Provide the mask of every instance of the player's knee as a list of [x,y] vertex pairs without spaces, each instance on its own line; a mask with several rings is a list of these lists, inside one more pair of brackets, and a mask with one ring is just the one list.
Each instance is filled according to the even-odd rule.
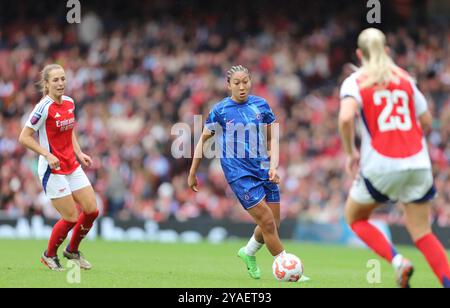
[[88,215],[95,216],[95,218],[97,218],[99,214],[99,211],[95,203],[93,204],[92,204],[83,212]]
[[407,225],[407,228],[410,235],[414,243],[415,242],[425,236],[433,232],[430,226],[428,225]]
[[84,213],[90,215],[97,213],[97,217],[98,215],[98,211],[97,204],[95,199],[92,199],[87,201],[82,205],[83,211]]
[[347,223],[349,225],[351,225],[357,221],[356,217],[355,217],[354,213],[347,208],[346,207],[344,215]]
[[277,230],[279,230],[281,225],[281,220],[279,219],[275,219],[276,226]]
[[272,216],[271,218],[267,218],[263,220],[260,227],[261,227],[264,232],[264,233],[271,234],[275,233],[277,226],[274,218]]
[[359,221],[368,220],[370,217],[372,210],[368,208],[364,208],[359,205],[349,204],[345,207],[345,211],[344,215],[347,223],[349,225],[355,224],[354,223]]
[[73,210],[68,212],[63,215],[63,219],[66,221],[73,223],[77,222],[79,218],[79,215],[77,210],[75,209]]

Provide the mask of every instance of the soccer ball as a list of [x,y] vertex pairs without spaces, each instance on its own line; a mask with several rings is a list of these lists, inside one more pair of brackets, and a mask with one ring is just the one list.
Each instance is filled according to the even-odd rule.
[[275,277],[278,281],[289,282],[295,282],[299,281],[303,274],[304,270],[303,264],[300,259],[296,256],[292,254],[285,254],[278,257],[274,260],[273,267],[273,273]]

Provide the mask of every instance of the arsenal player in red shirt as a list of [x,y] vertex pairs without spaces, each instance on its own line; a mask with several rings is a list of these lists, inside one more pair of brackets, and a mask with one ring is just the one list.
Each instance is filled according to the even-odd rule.
[[[372,212],[382,204],[389,201],[400,202],[404,205],[406,225],[415,244],[425,257],[442,285],[450,288],[450,269],[446,253],[442,245],[432,232],[429,221],[431,202],[436,195],[432,172],[432,168],[425,138],[424,130],[430,130],[432,119],[424,95],[420,92],[412,78],[395,64],[388,54],[385,35],[377,29],[371,28],[362,32],[359,37],[357,55],[363,66],[344,81],[341,90],[341,108],[339,118],[339,125],[345,152],[347,156],[347,173],[356,177],[346,205],[346,218],[353,231],[375,252],[392,264],[397,273],[397,284],[404,288],[411,286],[409,282],[414,270],[412,263],[398,253],[394,246],[368,221]],[[358,114],[361,134],[361,154],[355,149],[355,132],[354,121]]]
[[[64,251],[64,256],[68,259],[75,261],[83,269],[92,269],[91,265],[83,256],[78,249],[81,241],[87,235],[99,213],[97,207],[95,194],[93,188],[82,167],[91,167],[92,159],[82,152],[74,131],[75,123],[75,103],[73,99],[64,95],[66,80],[64,69],[59,65],[53,64],[45,67],[42,73],[41,85],[44,96],[40,102],[36,105],[20,135],[19,142],[26,147],[40,155],[39,160],[38,173],[45,192],[55,208],[61,215],[62,219],[58,221],[54,227],[46,250],[41,257],[41,262],[52,270],[59,271],[64,270],[59,261],[57,251],[68,235],[69,231],[73,229],[73,234],[70,242]],[[82,214],[78,213],[76,202],[81,206]],[[33,137],[38,131],[39,143]]]

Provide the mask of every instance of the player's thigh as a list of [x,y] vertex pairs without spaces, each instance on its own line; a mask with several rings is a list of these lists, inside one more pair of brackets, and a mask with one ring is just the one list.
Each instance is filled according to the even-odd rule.
[[346,220],[349,225],[353,224],[355,222],[362,220],[368,220],[375,209],[377,209],[380,205],[377,203],[369,203],[371,204],[363,203],[359,203],[356,201],[351,198],[353,197],[349,197],[347,200],[345,208],[345,216]]
[[413,203],[405,204],[404,208],[406,225],[411,236],[414,242],[418,240],[424,236],[432,232],[431,226],[429,221],[431,209],[431,202],[426,202],[421,204],[419,203]]
[[374,193],[369,190],[366,183],[362,177],[358,177],[354,182],[351,189],[349,196],[346,203],[345,210],[345,217],[348,223],[351,224],[357,221],[369,219],[372,213],[375,209],[379,207],[379,202],[375,199],[379,197]]
[[65,221],[72,222],[77,222],[79,216],[75,201],[74,200],[72,196],[73,195],[69,195],[64,197],[55,199],[51,199],[51,202],[54,208],[59,212],[61,216]]
[[84,212],[89,214],[95,212],[97,209],[96,198],[95,193],[91,184],[89,180],[83,170],[80,168],[69,177],[69,182],[74,200],[79,204]]
[[73,197],[76,202],[80,205],[83,211],[84,212],[88,214],[94,213],[97,209],[97,205],[96,200],[95,193],[92,186],[88,186],[86,187],[72,192]]

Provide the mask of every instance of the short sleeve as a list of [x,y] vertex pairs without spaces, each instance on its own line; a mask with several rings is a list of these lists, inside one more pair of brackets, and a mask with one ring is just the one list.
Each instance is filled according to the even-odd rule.
[[413,81],[412,85],[414,93],[414,100],[415,110],[416,116],[417,118],[424,114],[428,109],[428,107],[426,99],[424,95],[417,87]]
[[268,125],[274,123],[276,119],[275,115],[270,107],[266,101],[266,109],[267,109],[264,114],[263,123],[268,124]]
[[275,115],[272,110],[272,109],[269,108],[269,109],[264,116],[264,123],[270,125],[268,124],[272,124],[276,120]]
[[342,100],[348,97],[351,97],[355,99],[360,105],[362,104],[362,100],[359,89],[356,76],[357,75],[353,74],[344,81],[341,87],[340,92],[340,99]]
[[46,104],[38,104],[33,110],[28,119],[26,123],[26,126],[31,128],[35,131],[37,131],[42,127],[46,120],[47,119],[48,109]]
[[207,119],[205,123],[205,128],[214,133],[216,132],[218,123],[218,118],[214,109],[209,113],[209,114]]

